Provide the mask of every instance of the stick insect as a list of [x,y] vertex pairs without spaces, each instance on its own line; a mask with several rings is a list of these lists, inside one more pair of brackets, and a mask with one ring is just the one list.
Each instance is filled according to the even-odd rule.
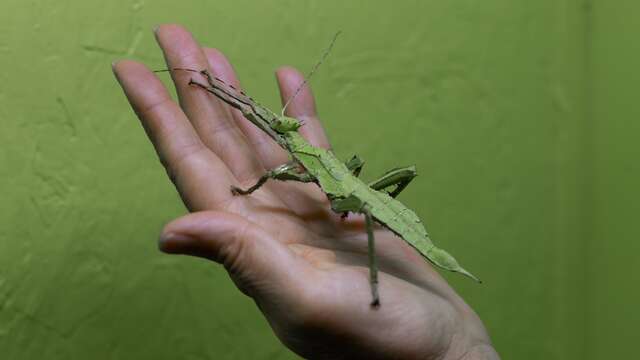
[[366,183],[358,177],[364,163],[357,155],[346,162],[341,161],[329,150],[313,146],[302,137],[298,131],[302,124],[299,120],[284,115],[285,110],[329,53],[339,33],[337,33],[319,61],[284,106],[280,115],[261,105],[243,92],[213,76],[206,70],[179,68],[158,71],[168,71],[177,70],[194,72],[202,75],[206,82],[205,84],[190,78],[189,84],[207,91],[241,112],[244,117],[267,134],[278,144],[290,154],[290,161],[266,172],[254,185],[246,189],[232,186],[230,190],[235,196],[246,196],[257,190],[270,179],[286,181],[296,181],[317,184],[326,195],[330,202],[332,210],[345,217],[349,212],[364,215],[368,244],[369,277],[372,300],[371,306],[380,306],[380,297],[378,291],[378,270],[375,252],[375,241],[373,231],[374,222],[390,230],[413,247],[425,258],[438,267],[465,275],[479,282],[480,280],[460,266],[456,260],[446,251],[435,246],[418,216],[395,198],[412,180],[417,174],[414,166],[404,167],[392,169],[376,180]]

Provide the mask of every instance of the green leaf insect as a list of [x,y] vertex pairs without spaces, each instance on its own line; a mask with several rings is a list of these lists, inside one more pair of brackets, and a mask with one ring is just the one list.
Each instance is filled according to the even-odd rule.
[[206,80],[206,84],[191,79],[189,84],[205,90],[242,112],[243,116],[267,134],[290,154],[290,161],[266,172],[253,186],[243,189],[234,186],[230,188],[234,195],[241,196],[248,195],[257,190],[269,179],[314,183],[318,185],[330,201],[332,210],[345,216],[350,212],[364,215],[368,242],[370,285],[372,297],[371,306],[378,306],[380,302],[378,291],[378,271],[375,253],[375,241],[373,233],[373,222],[377,223],[390,230],[409,244],[430,262],[440,268],[465,275],[479,282],[480,280],[460,266],[453,256],[434,245],[421,221],[415,213],[395,198],[409,183],[416,175],[416,168],[412,166],[392,169],[375,181],[366,183],[358,177],[364,163],[357,155],[345,163],[337,158],[330,150],[314,146],[302,137],[298,130],[303,124],[295,118],[284,116],[284,110],[324,59],[335,42],[338,32],[323,56],[284,107],[280,115],[261,105],[241,91],[213,76],[206,70],[198,70],[179,68],[170,69],[200,73]]

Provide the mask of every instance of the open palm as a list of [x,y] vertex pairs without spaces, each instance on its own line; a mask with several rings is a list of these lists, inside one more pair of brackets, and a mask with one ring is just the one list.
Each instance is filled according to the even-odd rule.
[[[434,270],[413,249],[387,230],[377,229],[375,233],[380,274],[380,307],[371,307],[367,260],[367,244],[363,218],[351,215],[346,221],[331,211],[327,199],[316,185],[271,181],[250,196],[232,196],[230,185],[245,187],[254,183],[266,170],[285,163],[288,155],[272,140],[234,110],[206,92],[187,85],[194,73],[176,72],[172,74],[181,104],[176,104],[156,76],[143,65],[132,61],[121,61],[113,66],[116,75],[184,202],[192,213],[170,223],[164,229],[160,244],[162,251],[204,257],[223,264],[240,290],[253,298],[282,342],[300,355],[316,358],[429,358],[438,359],[483,358],[479,354],[494,356],[486,331],[477,316]],[[169,68],[208,69],[212,74],[237,87],[239,83],[230,64],[218,50],[200,47],[186,30],[176,25],[163,25],[155,31]],[[288,108],[288,115],[303,120],[305,125],[299,130],[312,144],[328,148],[329,144],[316,116],[314,100],[310,90],[305,87]],[[288,99],[302,80],[302,74],[291,68],[281,68],[276,73],[282,99]]]

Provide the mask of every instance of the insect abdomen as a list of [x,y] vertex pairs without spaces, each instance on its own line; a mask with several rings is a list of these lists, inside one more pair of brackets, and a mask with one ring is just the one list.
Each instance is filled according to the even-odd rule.
[[410,244],[413,247],[423,256],[436,266],[446,270],[463,274],[479,282],[478,278],[473,275],[460,266],[455,258],[446,251],[435,246],[429,237],[427,232],[423,224],[415,213],[398,201],[392,198],[386,194],[369,188],[369,201],[375,199],[383,204],[376,205],[372,206],[372,213],[376,221],[388,228]]

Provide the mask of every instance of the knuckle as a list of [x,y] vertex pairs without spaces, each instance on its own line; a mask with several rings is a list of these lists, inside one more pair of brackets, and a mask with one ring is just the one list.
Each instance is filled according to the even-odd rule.
[[151,116],[166,105],[173,101],[168,97],[164,97],[159,100],[147,103],[142,104],[139,106],[135,107],[135,111],[139,118],[144,119]]

